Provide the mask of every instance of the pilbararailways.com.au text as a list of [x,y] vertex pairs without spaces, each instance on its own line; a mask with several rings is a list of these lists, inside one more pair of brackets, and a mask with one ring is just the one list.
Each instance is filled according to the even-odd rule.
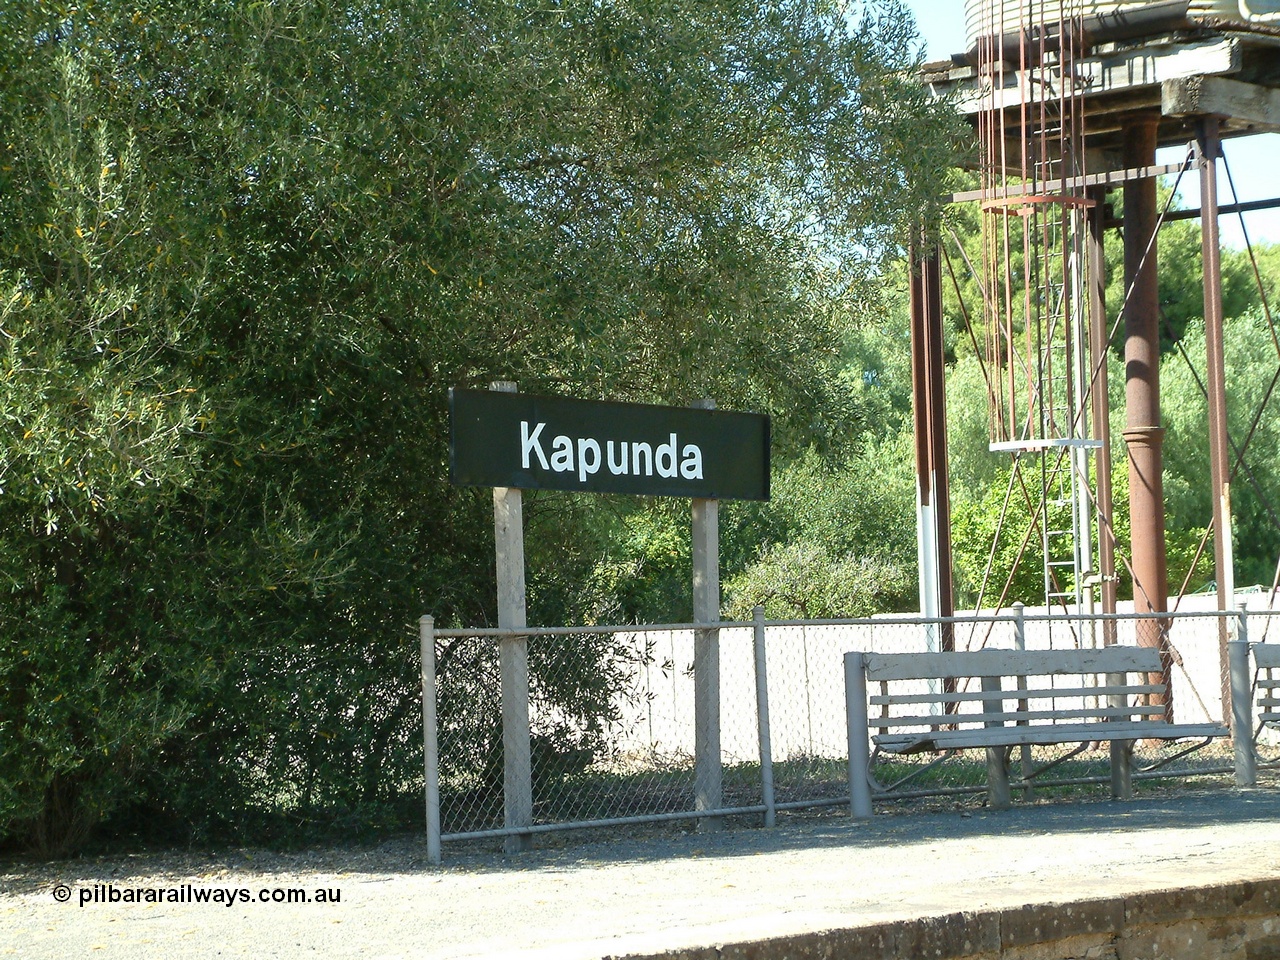
[[336,887],[323,888],[243,887],[205,886],[188,883],[169,886],[139,886],[110,883],[96,883],[75,888],[60,883],[54,887],[53,896],[61,902],[70,902],[73,891],[79,907],[119,904],[206,904],[227,906],[258,904],[336,904],[342,901],[342,890]]

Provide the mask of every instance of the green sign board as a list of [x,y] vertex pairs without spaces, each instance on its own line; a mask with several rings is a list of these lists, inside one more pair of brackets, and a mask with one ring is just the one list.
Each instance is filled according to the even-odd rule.
[[505,392],[452,389],[450,393],[450,480],[457,485],[669,496],[691,498],[765,500],[769,499],[769,417],[738,412],[593,401]]

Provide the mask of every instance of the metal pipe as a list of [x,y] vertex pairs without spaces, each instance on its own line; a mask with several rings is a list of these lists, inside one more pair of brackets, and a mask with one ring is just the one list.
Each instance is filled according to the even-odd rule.
[[760,814],[766,809],[762,805],[740,806],[701,811],[686,811],[548,824],[534,824],[527,827],[486,829],[445,834],[441,837],[445,841],[455,841],[509,837],[514,835],[541,834],[597,827],[605,827],[664,822],[687,819],[699,820],[714,817],[718,818],[733,815]]
[[441,863],[441,827],[439,793],[439,765],[436,684],[436,665],[434,631],[434,617],[422,616],[419,622],[424,748],[424,785],[428,860],[433,864]]
[[753,610],[753,641],[757,711],[757,726],[761,772],[762,800],[765,808],[764,825],[771,828],[776,825],[776,811],[774,790],[769,709],[769,695],[767,675],[766,631],[763,605],[756,605]]
[[[672,624],[597,625],[570,627],[528,627],[513,629],[486,627],[436,629],[433,634],[438,638],[485,638],[498,639],[508,636],[546,637],[603,634],[636,634],[648,632],[692,632],[708,624]],[[912,615],[888,615],[883,617],[851,618],[766,620],[766,626],[781,627],[822,626],[864,626],[873,627],[925,625],[933,620]],[[1081,614],[1023,614],[1027,622],[1097,621],[1108,622],[1132,621],[1139,622],[1156,622],[1164,618],[1165,614],[1101,614],[1091,617]],[[1011,614],[1004,614],[955,616],[942,619],[946,624],[984,624],[1013,623],[1016,618]],[[1177,620],[1198,619],[1220,619],[1224,616],[1235,616],[1215,611],[1181,611],[1176,614]],[[720,629],[745,629],[754,627],[753,621],[719,621],[713,625]]]
[[1236,786],[1248,787],[1256,785],[1257,761],[1253,737],[1252,688],[1249,671],[1249,648],[1245,605],[1241,603],[1239,610],[1238,639],[1229,641],[1228,647],[1230,690],[1230,712]]
[[868,771],[870,760],[866,680],[864,669],[864,654],[860,652],[849,652],[844,655],[847,735],[848,739],[848,777],[850,789],[850,815],[854,818],[863,819],[871,817],[873,812]]

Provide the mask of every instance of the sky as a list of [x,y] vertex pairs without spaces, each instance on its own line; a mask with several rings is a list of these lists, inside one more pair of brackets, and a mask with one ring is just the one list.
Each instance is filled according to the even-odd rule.
[[[1277,194],[1276,164],[1280,157],[1280,134],[1265,134],[1231,139],[1224,142],[1224,151],[1240,202],[1275,198]],[[944,59],[965,48],[965,0],[903,0],[913,13],[926,48],[926,60]],[[1244,215],[1244,229],[1252,242],[1280,243],[1280,210],[1251,212]],[[1240,216],[1232,214],[1220,217],[1220,233],[1223,245],[1240,248],[1245,245]],[[1184,174],[1179,189],[1187,208],[1199,205],[1198,177]],[[1165,148],[1157,154],[1157,163],[1176,163],[1183,160],[1184,148]],[[1226,174],[1219,163],[1219,203],[1226,204],[1232,201]]]

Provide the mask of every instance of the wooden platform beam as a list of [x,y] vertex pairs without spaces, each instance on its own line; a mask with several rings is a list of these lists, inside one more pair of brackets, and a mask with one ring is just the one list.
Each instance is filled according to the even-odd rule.
[[1249,125],[1259,132],[1280,132],[1280,90],[1216,76],[1196,76],[1165,81],[1162,85],[1162,114],[1171,117],[1190,117],[1209,116],[1229,118],[1236,122]]

